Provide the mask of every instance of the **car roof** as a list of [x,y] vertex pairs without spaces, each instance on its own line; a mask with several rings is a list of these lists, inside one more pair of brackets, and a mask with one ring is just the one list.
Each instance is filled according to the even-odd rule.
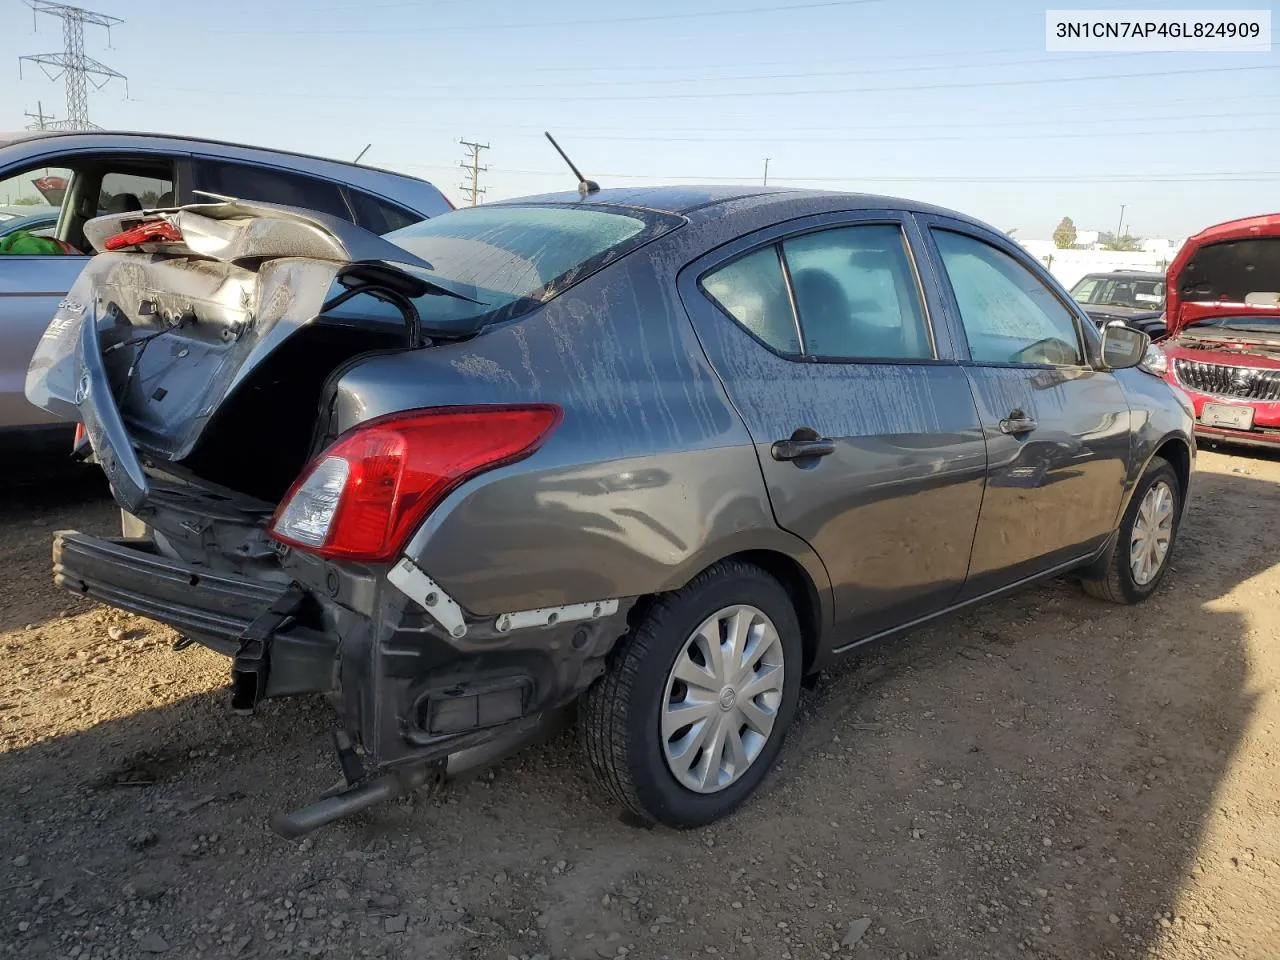
[[10,134],[0,133],[0,150],[37,160],[42,150],[88,153],[98,150],[138,150],[202,153],[231,161],[255,162],[340,181],[349,186],[378,195],[430,217],[450,210],[452,205],[436,186],[423,178],[362,164],[291,151],[191,136],[131,131],[94,130],[90,131],[28,131]]
[[510,199],[494,203],[489,206],[528,204],[574,204],[628,207],[686,216],[692,213],[732,202],[736,209],[764,210],[771,206],[784,206],[802,200],[812,207],[827,207],[832,210],[891,209],[949,217],[991,229],[989,225],[956,211],[908,199],[882,195],[781,187],[721,185],[694,185],[607,188],[583,197],[577,192],[558,192]]
[[399,177],[408,175],[366,165],[306,153],[256,145],[178,134],[116,130],[64,131],[47,131],[25,131],[18,133],[0,133],[0,147],[24,141],[59,138],[84,141],[90,145],[99,140],[117,145],[123,140],[163,141],[215,147],[233,147],[239,149],[249,150],[380,172]]
[[1156,271],[1149,271],[1117,269],[1113,271],[1098,271],[1087,273],[1086,278],[1136,279],[1149,280],[1163,280],[1165,275]]

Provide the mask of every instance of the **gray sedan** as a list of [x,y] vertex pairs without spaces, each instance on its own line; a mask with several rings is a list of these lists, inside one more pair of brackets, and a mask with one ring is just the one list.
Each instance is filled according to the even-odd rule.
[[290,153],[191,138],[129,133],[94,132],[0,134],[0,204],[9,204],[0,218],[0,236],[21,228],[17,218],[48,212],[55,223],[29,221],[23,229],[52,238],[43,249],[21,255],[0,255],[0,450],[15,452],[48,447],[68,451],[73,428],[29,405],[21,393],[25,372],[38,338],[63,295],[68,291],[92,252],[84,239],[84,222],[100,214],[178,205],[195,201],[201,192],[314,208],[382,234],[450,210],[452,205],[433,185],[421,180],[368,167]]
[[293,836],[529,736],[575,699],[586,756],[608,793],[640,817],[675,826],[703,825],[727,814],[757,788],[778,755],[804,680],[855,648],[1044,577],[1073,573],[1092,595],[1127,604],[1145,600],[1165,578],[1193,474],[1195,451],[1189,402],[1148,368],[1148,337],[1124,326],[1099,329],[1034,259],[992,228],[951,211],[889,198],[803,191],[684,188],[597,191],[462,209],[380,238],[324,215],[251,204],[217,204],[167,213],[137,227],[107,216],[87,228],[100,249],[49,327],[29,373],[27,396],[53,414],[80,418],[129,523],[127,540],[63,532],[54,543],[56,581],[74,592],[158,619],[230,658],[234,707],[249,711],[264,698],[323,691],[339,708],[338,755],[348,788],[275,821]]

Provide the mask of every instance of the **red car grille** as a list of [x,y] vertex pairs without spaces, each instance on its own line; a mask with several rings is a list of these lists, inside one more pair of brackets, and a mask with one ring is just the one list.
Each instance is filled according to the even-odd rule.
[[1263,401],[1280,401],[1280,370],[1275,370],[1219,364],[1176,358],[1174,362],[1174,369],[1178,380],[1187,387],[1197,392],[1232,398]]

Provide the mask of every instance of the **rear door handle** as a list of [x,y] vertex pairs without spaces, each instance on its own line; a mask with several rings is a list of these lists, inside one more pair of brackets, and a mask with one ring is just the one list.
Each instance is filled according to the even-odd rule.
[[1020,415],[1013,415],[1001,420],[999,425],[1002,432],[1006,434],[1015,435],[1032,432],[1038,427],[1038,423],[1032,418]]
[[835,444],[832,440],[823,438],[813,439],[792,439],[774,442],[770,451],[772,456],[776,461],[792,461],[812,459],[828,456],[835,452]]

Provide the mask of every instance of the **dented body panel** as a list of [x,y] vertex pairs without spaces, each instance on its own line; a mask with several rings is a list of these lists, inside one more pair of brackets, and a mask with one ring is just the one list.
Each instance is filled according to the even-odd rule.
[[[274,599],[232,641],[244,683],[297,689],[249,655],[279,636],[338,638],[331,671],[291,669],[334,699],[345,728],[376,766],[390,768],[432,760],[569,703],[604,671],[612,647],[650,597],[683,586],[718,560],[746,556],[782,581],[801,615],[806,671],[821,669],[835,653],[1021,582],[1096,561],[1146,460],[1173,442],[1193,451],[1189,418],[1165,383],[1145,373],[1080,368],[1071,377],[1096,384],[1079,410],[1055,396],[1051,436],[1017,440],[999,431],[1005,398],[1040,399],[1063,381],[1023,367],[1002,372],[1003,389],[969,361],[962,327],[923,239],[929,217],[989,236],[976,222],[907,201],[794,191],[675,188],[532,199],[531,204],[660,211],[665,225],[634,250],[530,301],[456,327],[431,322],[432,297],[461,295],[423,258],[365,247],[365,239],[278,209],[181,211],[174,215],[198,227],[178,258],[158,251],[100,256],[52,327],[28,382],[33,401],[80,410],[119,500],[149,527],[152,553],[199,580],[201,569],[272,585]],[[257,462],[302,463],[373,419],[409,410],[551,403],[561,420],[535,454],[463,481],[429,512],[389,565],[331,560],[269,540],[264,529],[283,492],[227,470],[225,451],[267,437]],[[708,269],[793,232],[867,222],[897,223],[911,244],[935,356],[906,362],[824,361],[773,354],[702,294],[698,280]],[[1058,542],[1032,559],[988,549],[977,589],[971,568],[975,543],[999,544],[1010,521],[986,510],[991,501],[1052,516]],[[407,339],[397,300],[329,306],[343,278],[401,286],[421,314],[421,340]],[[180,324],[128,362],[88,356],[158,324],[123,311],[149,296]],[[829,456],[809,464],[774,455],[774,447],[804,428],[831,440]],[[113,602],[108,563],[90,574],[63,563],[63,584]],[[297,391],[307,393],[287,431],[258,422]],[[61,556],[129,558],[128,548],[66,542]],[[356,338],[310,352],[289,350],[333,329]],[[1082,496],[1093,511],[1076,530],[1069,519]],[[77,392],[85,372],[108,401],[97,411],[94,390]],[[65,344],[82,317],[79,357]],[[273,257],[238,256],[253,243]]]

